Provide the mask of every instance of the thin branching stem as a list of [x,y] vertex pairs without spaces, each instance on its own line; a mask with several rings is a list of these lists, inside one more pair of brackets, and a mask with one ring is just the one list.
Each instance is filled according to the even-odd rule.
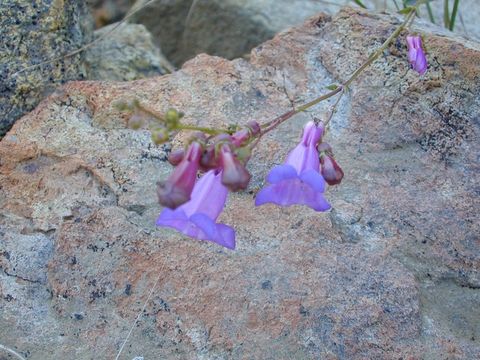
[[402,24],[400,24],[397,28],[377,50],[356,70],[352,74],[344,83],[328,93],[321,96],[297,108],[283,114],[265,124],[262,125],[262,130],[258,136],[258,138],[253,144],[252,148],[258,143],[258,139],[284,122],[293,116],[308,109],[322,101],[334,96],[339,93],[344,91],[360,74],[378,58],[399,35],[402,31],[410,22],[414,18],[416,11],[416,7],[412,7]]

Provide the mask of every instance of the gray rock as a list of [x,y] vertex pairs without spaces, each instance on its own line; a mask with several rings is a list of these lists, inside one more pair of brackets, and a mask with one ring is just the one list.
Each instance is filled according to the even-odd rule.
[[81,54],[66,58],[14,75],[18,71],[46,60],[55,58],[79,48],[84,44],[91,40],[91,26],[84,1],[61,1],[1,0],[0,5],[0,36],[1,40],[0,59],[0,111],[2,115],[0,119],[0,138],[18,118],[35,107],[41,99],[59,85],[69,80],[85,78]]
[[99,80],[129,81],[147,77],[164,74],[173,70],[172,66],[168,62],[157,47],[153,44],[151,35],[143,25],[123,23],[118,26],[115,23],[95,31],[95,39],[104,38],[93,46],[89,48],[86,52],[85,60],[89,79]]
[[[203,53],[225,57],[231,59],[245,55],[255,46],[272,37],[278,32],[290,26],[301,23],[308,17],[320,11],[330,9],[337,11],[341,8],[337,5],[326,4],[321,1],[311,0],[206,0],[199,1],[184,0],[169,0],[156,2],[132,18],[132,22],[142,23],[150,30],[168,58],[175,64],[179,65],[198,54]],[[138,8],[149,1],[148,0],[138,0],[134,8]],[[339,4],[348,2],[343,0]]]
[[[129,21],[133,23],[141,23],[150,31],[153,37],[155,44],[161,48],[166,57],[176,65],[183,63],[184,59],[179,56],[178,52],[179,46],[185,30],[185,25],[193,0],[163,0],[161,1],[156,1],[151,4],[131,17]],[[132,9],[138,9],[148,3],[148,0],[137,0]]]

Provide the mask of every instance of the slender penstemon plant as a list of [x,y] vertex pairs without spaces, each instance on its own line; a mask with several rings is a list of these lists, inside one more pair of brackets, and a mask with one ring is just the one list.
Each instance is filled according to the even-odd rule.
[[[330,114],[324,121],[317,120],[306,125],[301,142],[289,155],[284,165],[273,168],[267,177],[268,185],[257,194],[256,201],[257,206],[268,202],[283,206],[302,204],[319,211],[329,210],[330,206],[323,196],[327,184],[334,185],[341,183],[343,172],[334,159],[331,146],[324,142],[325,130],[341,97],[357,77],[376,60],[413,20],[418,6],[425,1],[421,1],[400,11],[405,14],[405,19],[375,52],[356,70],[343,83],[330,86],[328,92],[265,123],[250,122],[241,128],[220,129],[194,126],[182,123],[182,113],[170,108],[165,114],[158,114],[148,109],[137,101],[116,103],[121,110],[130,112],[129,125],[133,128],[139,128],[147,124],[151,131],[153,141],[158,144],[168,142],[173,134],[185,129],[196,131],[185,148],[170,153],[169,162],[176,167],[167,179],[157,183],[157,192],[160,204],[166,206],[157,220],[157,225],[163,227],[171,227],[193,238],[212,241],[230,249],[235,249],[235,235],[232,228],[223,224],[217,224],[216,220],[223,209],[229,191],[238,191],[246,189],[251,177],[246,167],[252,152],[264,135],[273,130],[296,115],[327,99],[339,96]],[[412,34],[406,37],[408,49],[408,60],[414,70],[423,75],[427,69],[427,63],[420,36]],[[204,174],[197,182],[197,176],[199,172]],[[211,193],[219,194],[212,198]]]
[[[332,147],[324,141],[326,134],[326,127],[331,120],[342,96],[363,71],[376,61],[400,34],[411,25],[419,7],[427,2],[420,0],[399,11],[406,16],[404,20],[368,59],[342,83],[329,86],[328,92],[300,106],[262,123],[252,121],[241,127],[221,129],[194,126],[182,123],[183,114],[172,108],[164,114],[158,114],[148,109],[138,101],[120,102],[116,104],[119,109],[130,113],[128,124],[133,128],[147,126],[151,129],[152,139],[157,144],[168,142],[178,131],[189,130],[196,131],[183,149],[173,151],[169,156],[169,161],[175,168],[168,178],[157,183],[158,202],[164,207],[156,222],[157,226],[172,228],[192,238],[209,241],[229,249],[235,249],[235,231],[231,226],[216,222],[225,205],[229,191],[240,191],[247,187],[251,177],[246,167],[252,153],[265,134],[274,130],[281,124],[292,119],[296,114],[303,112],[323,101],[338,96],[328,116],[322,121],[317,119],[306,124],[300,141],[289,153],[283,165],[273,167],[267,176],[267,185],[256,194],[255,206],[271,203],[281,206],[304,205],[316,211],[326,211],[331,207],[324,195],[327,185],[334,186],[342,181],[344,174],[334,157]],[[417,34],[406,35],[407,51],[406,56],[413,70],[422,75],[427,71],[427,60],[423,49],[421,37]],[[139,319],[140,312],[130,328],[117,354],[118,359]],[[158,276],[143,306],[143,310],[154,292],[158,282]],[[204,173],[198,180],[197,173]]]

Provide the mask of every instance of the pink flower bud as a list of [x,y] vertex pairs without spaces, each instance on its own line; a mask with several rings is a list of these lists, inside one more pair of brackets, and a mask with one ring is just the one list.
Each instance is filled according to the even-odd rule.
[[427,69],[427,62],[424,51],[422,47],[422,42],[421,37],[417,35],[418,36],[407,36],[408,55],[408,59],[412,68],[416,71],[421,75],[425,73]]
[[226,144],[222,146],[220,153],[220,164],[222,168],[222,183],[228,188],[232,191],[238,191],[247,188],[248,184],[250,180],[251,176],[248,172],[243,164],[241,164],[232,152],[229,146]]
[[169,163],[173,166],[176,166],[181,162],[184,157],[185,153],[184,149],[178,149],[173,151],[168,155],[168,159]]
[[196,175],[199,167],[199,163],[202,152],[201,144],[194,142],[189,147],[186,154],[167,180],[157,183],[157,192],[159,203],[169,208],[174,209],[190,200],[191,193],[196,180]]
[[335,185],[339,184],[342,180],[344,175],[343,171],[340,167],[336,162],[332,156],[323,154],[320,158],[321,170],[321,174],[325,180],[329,185]]
[[261,128],[258,122],[254,121],[250,121],[247,123],[247,127],[250,129],[253,136],[257,135],[261,130]]
[[215,153],[215,146],[212,144],[207,147],[203,152],[200,162],[201,170],[206,172],[207,171],[215,169],[219,167],[219,163]]

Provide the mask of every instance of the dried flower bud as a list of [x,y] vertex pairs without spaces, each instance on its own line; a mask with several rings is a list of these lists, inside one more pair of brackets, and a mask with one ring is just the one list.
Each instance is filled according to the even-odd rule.
[[185,155],[168,179],[157,183],[157,192],[159,203],[172,209],[174,209],[190,200],[190,196],[196,180],[196,176],[199,166],[199,162],[202,152],[202,148],[200,144],[194,142],[189,147]]
[[240,163],[233,153],[228,145],[223,145],[220,152],[220,162],[222,169],[222,184],[224,185],[232,191],[237,191],[241,190],[246,189],[250,180],[251,176],[246,169],[244,165]]
[[320,159],[321,167],[321,173],[326,182],[330,185],[337,185],[342,181],[344,174],[343,170],[340,167],[336,162],[332,156],[328,155],[321,155]]
[[165,128],[156,128],[151,131],[151,137],[153,142],[158,145],[162,144],[168,141],[169,139],[169,134],[167,129]]
[[168,160],[171,165],[176,166],[183,160],[185,153],[186,152],[182,149],[178,149],[173,151],[168,155]]

